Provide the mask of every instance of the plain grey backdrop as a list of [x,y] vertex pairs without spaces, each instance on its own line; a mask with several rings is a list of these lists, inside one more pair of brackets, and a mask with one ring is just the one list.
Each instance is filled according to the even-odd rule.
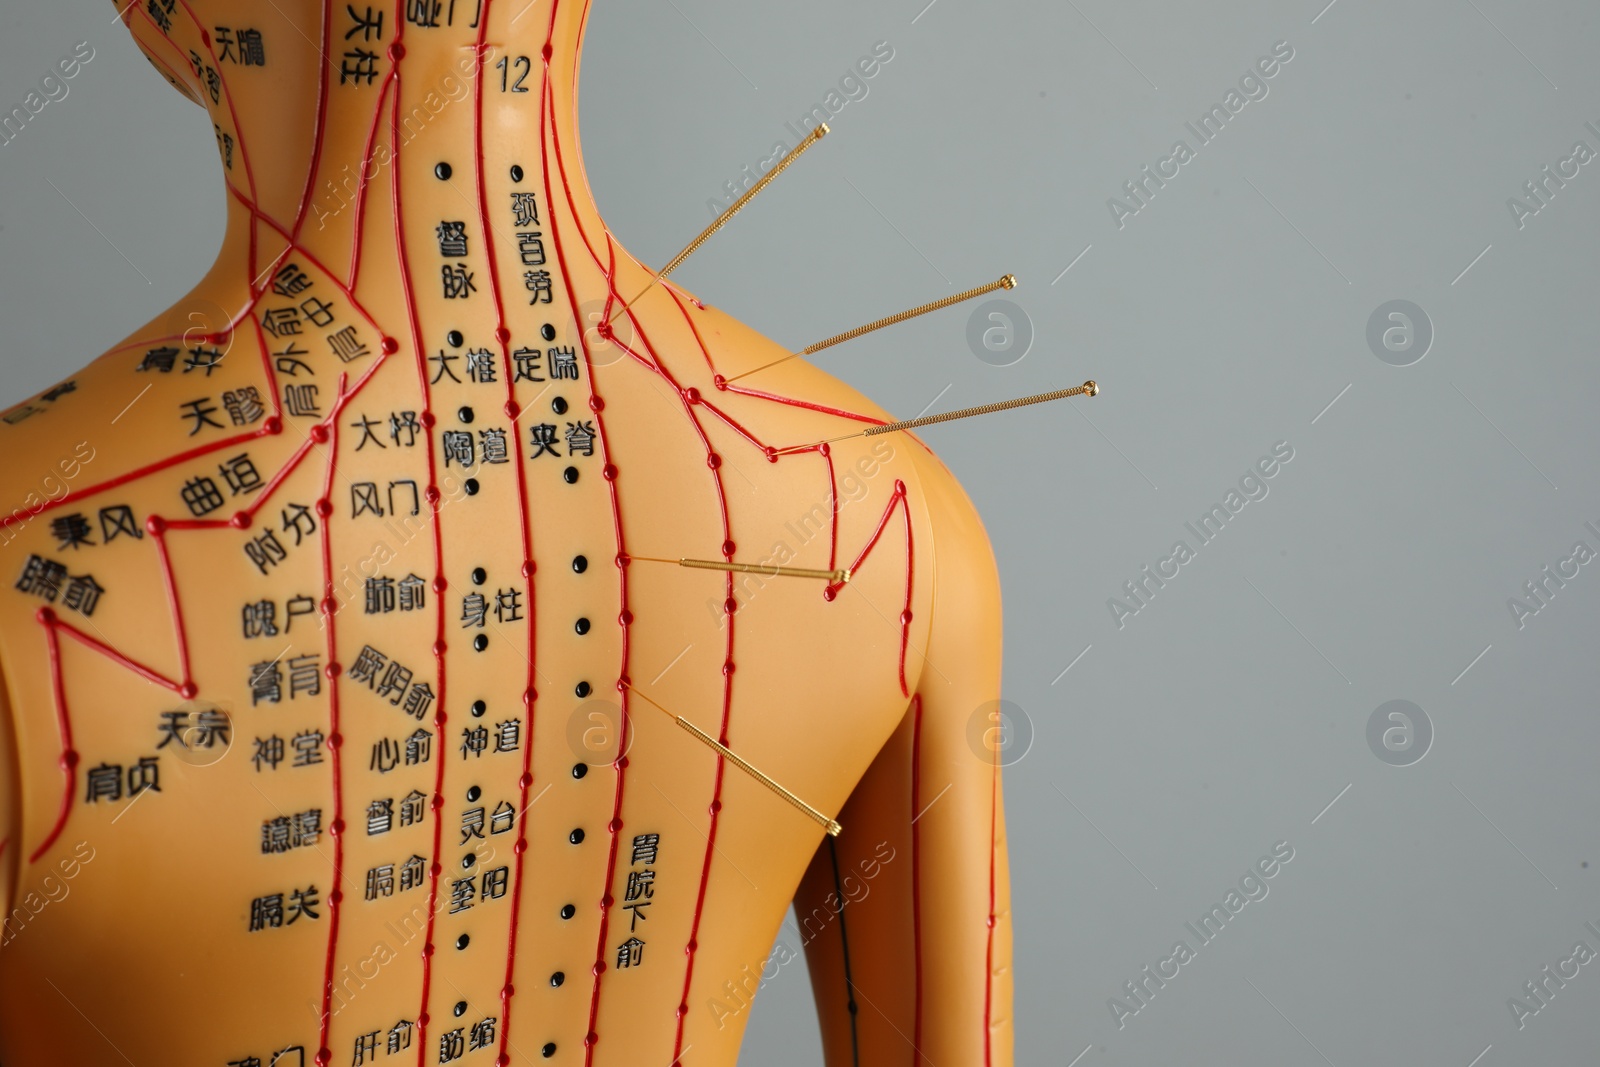
[[[724,0],[596,0],[581,87],[584,152],[600,206],[621,242],[660,264],[706,223],[727,182],[756,167],[880,40],[895,54],[831,120],[833,134],[690,261],[678,276],[702,297],[794,347],[1013,271],[1022,281],[1002,319],[962,306],[824,353],[817,361],[905,418],[1098,379],[1102,395],[925,431],[981,508],[1000,562],[1006,597],[1006,698],[1017,706],[1007,783],[1015,916],[1018,1062],[1028,1064],[1564,1065],[1594,1061],[1600,966],[1573,956],[1578,942],[1600,951],[1598,808],[1600,563],[1583,564],[1575,543],[1600,552],[1600,477],[1596,470],[1596,226],[1600,219],[1600,36],[1593,4],[1504,0],[1070,1],[824,0],[785,6]],[[81,39],[97,56],[0,155],[0,402],[13,403],[65,376],[187,291],[220,246],[224,191],[210,124],[152,71],[103,4],[4,3],[0,5],[0,110],[9,110]],[[757,1000],[744,1062],[776,1066],[820,1063],[808,981],[799,962],[782,969]],[[1188,930],[1243,879],[1252,896],[1208,944]],[[1279,841],[1294,851],[1269,880],[1244,878]],[[1216,504],[1231,517],[1207,544],[1188,528]],[[1246,477],[1282,441],[1294,456],[1265,479]],[[1206,144],[1189,129],[1216,105],[1227,121]],[[1269,78],[1244,78],[1276,46],[1293,53]],[[1141,1003],[1123,985],[1179,967]],[[1164,164],[1182,138],[1193,158]],[[1194,957],[1163,964],[1182,939]],[[1183,539],[1194,557],[1163,564]]]

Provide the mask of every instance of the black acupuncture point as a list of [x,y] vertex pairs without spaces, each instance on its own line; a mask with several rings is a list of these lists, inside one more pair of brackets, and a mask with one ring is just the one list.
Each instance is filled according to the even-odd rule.
[[441,162],[436,165],[434,170],[436,177],[440,180],[447,180],[452,176],[453,170],[450,164],[446,162]]
[[484,568],[480,567],[474,569],[471,574],[471,579],[475,585],[483,585],[487,578],[487,573]]
[[[592,691],[591,685],[586,681],[580,681],[575,688],[575,692],[578,698],[582,699],[588,697]],[[576,775],[580,777],[583,775]]]
[[544,1058],[549,1058],[553,1057],[556,1051],[557,1047],[554,1042],[549,1042],[544,1045],[541,1051]]
[[480,699],[474,702],[471,706],[471,712],[474,717],[481,717],[486,713],[487,707],[486,702]]
[[569,842],[574,845],[581,844],[585,837],[585,832],[580,828],[572,830],[569,836]]
[[560,910],[560,917],[564,920],[569,920],[574,916],[576,911],[575,906],[571,904],[567,904]]
[[564,982],[564,972],[558,971],[551,974],[550,983],[552,987],[560,987]]
[[554,341],[556,337],[556,329],[552,324],[546,323],[541,328],[541,336],[546,341]]
[[466,796],[469,803],[475,802],[481,798],[481,789],[477,786],[473,786],[468,789]]
[[513,165],[510,169],[510,174],[511,180],[515,183],[520,183],[524,178],[524,169],[519,165]]
[[564,398],[558,396],[552,400],[552,409],[555,414],[562,415],[566,413],[568,409],[568,403]]
[[572,567],[574,572],[580,574],[586,571],[588,564],[587,558],[581,554],[573,558]]
[[467,1010],[468,1006],[465,1001],[458,1001],[453,1010],[456,1017],[464,1015]]
[[574,630],[579,636],[587,634],[590,630],[591,626],[590,620],[586,618],[579,618],[574,625]]
[[463,406],[458,411],[458,417],[461,422],[468,425],[474,421],[475,414],[473,410],[470,406]]
[[579,762],[574,765],[572,769],[572,775],[574,779],[581,779],[585,777],[588,771],[588,767],[586,763]]
[[447,337],[447,342],[453,347],[461,347],[464,343],[464,336],[459,330],[453,330],[448,332]]
[[473,641],[473,647],[475,651],[482,652],[488,647],[488,639],[487,635],[480,634],[475,637]]
[[579,479],[580,472],[578,468],[569,466],[563,471],[563,478],[567,484],[575,484]]
[[477,479],[473,478],[469,478],[464,482],[463,487],[468,496],[475,496],[480,490],[481,486]]
[[470,935],[463,934],[456,940],[456,948],[459,950],[463,950],[467,948],[470,943]]

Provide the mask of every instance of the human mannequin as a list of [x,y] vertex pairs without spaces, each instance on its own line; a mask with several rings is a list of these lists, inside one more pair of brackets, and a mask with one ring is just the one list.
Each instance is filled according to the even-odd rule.
[[[6,413],[0,656],[8,708],[0,718],[0,1063],[33,1064],[573,1063],[732,1066],[770,948],[792,899],[803,928],[828,1064],[1011,1063],[1009,890],[998,762],[984,743],[999,687],[997,568],[976,513],[950,473],[908,432],[777,454],[891,419],[863,396],[798,359],[729,385],[785,350],[664,281],[619,248],[593,206],[577,141],[575,96],[586,6],[581,0],[335,3],[324,0],[144,0],[118,9],[153,65],[211,115],[230,195],[223,252],[193,293],[59,387]],[[844,830],[837,837],[676,723],[682,715]],[[679,567],[678,558],[852,570],[846,582]]]

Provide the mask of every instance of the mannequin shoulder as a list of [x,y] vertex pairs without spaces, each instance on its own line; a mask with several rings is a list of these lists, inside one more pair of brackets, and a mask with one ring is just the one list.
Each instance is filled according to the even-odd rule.
[[177,457],[200,454],[260,430],[272,404],[263,387],[260,360],[254,355],[230,354],[231,342],[163,335],[159,319],[52,386],[0,410],[0,450],[7,458],[0,472],[0,542],[9,543],[18,529],[68,500],[94,495],[100,488],[127,483]]

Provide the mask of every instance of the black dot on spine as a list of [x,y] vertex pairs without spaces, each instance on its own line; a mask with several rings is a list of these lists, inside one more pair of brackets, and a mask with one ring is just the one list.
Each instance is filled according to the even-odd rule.
[[541,328],[541,335],[545,341],[551,341],[555,340],[556,334],[556,328],[551,324],[546,323]]
[[458,411],[458,418],[462,423],[469,424],[474,421],[475,414],[472,408],[468,406],[463,406]]
[[453,330],[448,332],[447,337],[448,343],[453,347],[461,347],[464,343],[464,335],[459,331]]
[[552,402],[552,409],[556,415],[560,415],[565,414],[568,409],[568,402],[562,397],[556,397]]
[[476,700],[471,707],[471,712],[474,717],[481,717],[486,713],[487,707],[486,702],[482,700]]
[[563,478],[567,484],[575,484],[579,479],[579,470],[575,467],[568,466],[563,473]]
[[588,771],[588,765],[584,763],[580,762],[574,765],[572,769],[572,776],[576,779],[581,779],[585,777]]
[[461,863],[463,869],[470,869],[475,866],[476,860],[475,856],[469,853],[463,856]]
[[580,828],[572,830],[569,836],[569,842],[574,845],[582,843],[585,837],[585,832]]
[[550,1058],[554,1056],[557,1046],[553,1041],[545,1044],[542,1049],[542,1054],[544,1058]]
[[524,169],[519,165],[513,165],[510,169],[510,176],[512,181],[519,183],[524,180]]
[[592,691],[591,685],[586,681],[580,681],[575,688],[575,693],[580,699],[588,697]]
[[460,1017],[466,1013],[468,1006],[465,1001],[458,1001],[453,1009],[455,1017]]
[[557,971],[552,974],[550,980],[551,987],[560,987],[564,982],[564,972]]
[[586,571],[588,564],[587,558],[581,554],[573,558],[572,567],[575,573],[581,574]]
[[464,934],[456,940],[456,948],[459,950],[464,950],[470,945],[470,935]]
[[471,574],[471,578],[474,584],[479,585],[484,584],[487,578],[487,574],[484,568],[480,567],[474,569]]
[[481,791],[480,787],[474,786],[469,788],[466,795],[469,803],[478,801],[481,796]]
[[473,641],[473,646],[476,651],[483,652],[488,646],[488,636],[480,634],[475,637]]
[[440,180],[447,180],[452,176],[453,170],[450,164],[445,162],[441,162],[436,165],[434,172],[436,176]]
[[571,904],[567,904],[560,910],[560,917],[564,920],[569,920],[574,916],[576,911],[575,906]]
[[579,618],[575,623],[574,627],[575,631],[578,635],[584,635],[588,633],[591,627],[590,619],[584,618]]
[[472,496],[477,494],[481,487],[477,479],[467,479],[464,484],[464,489],[468,496]]

